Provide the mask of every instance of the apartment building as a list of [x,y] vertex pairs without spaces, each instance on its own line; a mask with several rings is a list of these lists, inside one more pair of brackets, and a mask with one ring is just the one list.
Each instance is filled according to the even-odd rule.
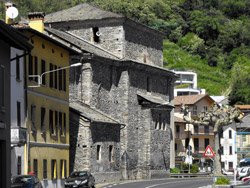
[[[193,162],[199,164],[207,146],[209,145],[213,150],[214,146],[214,136],[213,127],[201,125],[197,125],[187,124],[183,119],[183,113],[181,110],[181,104],[185,104],[189,109],[190,113],[189,116],[193,119],[198,119],[198,114],[204,111],[208,111],[214,102],[212,98],[207,95],[204,94],[200,95],[176,96],[174,101],[175,105],[175,148],[176,164],[180,164],[184,160],[187,155],[188,147],[191,146],[191,150],[190,150],[192,154]],[[211,166],[211,162],[208,158],[204,165]]]

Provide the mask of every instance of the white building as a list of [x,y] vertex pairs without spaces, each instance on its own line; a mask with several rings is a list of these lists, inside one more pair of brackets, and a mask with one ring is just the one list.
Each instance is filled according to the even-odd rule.
[[220,141],[221,143],[221,164],[222,168],[226,169],[231,169],[236,168],[237,164],[237,154],[235,151],[235,140],[236,124],[231,124],[227,126],[224,126],[223,129],[223,133]]
[[[192,71],[173,71],[180,77],[176,80],[175,85],[176,86],[180,86],[180,87],[174,89],[174,96],[191,95],[196,95],[205,94],[205,89],[198,88],[197,85],[197,73]],[[181,86],[180,85],[183,85]]]
[[11,112],[10,116],[11,118],[11,172],[12,176],[26,173],[25,172],[25,145],[26,141],[25,114],[25,98],[24,85],[25,81],[24,74],[24,51],[15,48],[11,48],[11,71]]

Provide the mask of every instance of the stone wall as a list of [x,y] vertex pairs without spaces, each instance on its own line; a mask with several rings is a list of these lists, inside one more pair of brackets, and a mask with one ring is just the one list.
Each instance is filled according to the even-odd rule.
[[129,59],[139,62],[153,65],[161,67],[163,66],[163,39],[162,37],[158,37],[142,30],[136,27],[131,27],[131,25],[127,24],[124,25],[125,35],[125,43],[126,41],[125,48],[126,58]]

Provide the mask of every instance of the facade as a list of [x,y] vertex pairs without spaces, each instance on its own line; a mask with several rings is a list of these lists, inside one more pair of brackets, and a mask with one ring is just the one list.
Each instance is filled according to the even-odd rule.
[[[70,140],[72,154],[70,156],[71,170],[86,169],[94,173],[97,182],[112,181],[123,179],[145,179],[162,175],[168,173],[170,168],[174,167],[174,141],[171,135],[173,131],[173,89],[175,74],[162,68],[163,62],[162,46],[164,37],[162,33],[135,22],[127,18],[98,8],[86,3],[65,10],[50,14],[45,17],[46,30],[48,35],[82,52],[83,56],[77,57],[83,61],[84,67],[70,70],[70,127],[72,128]],[[78,60],[73,56],[71,63]],[[101,118],[94,118],[93,114]]]
[[[197,83],[197,73],[193,71],[174,71],[177,75],[179,77],[175,82],[174,96],[192,95],[206,94],[205,93],[205,89],[198,88]],[[182,85],[183,85],[183,87],[179,87]]]
[[25,80],[25,74],[24,67],[25,59],[23,55],[25,52],[21,50],[15,48],[11,48],[11,59],[14,59],[11,62],[11,115],[10,113],[11,119],[11,173],[13,176],[18,175],[25,174],[25,155],[26,133],[27,131],[26,126],[26,108],[25,103],[26,105]]
[[[214,149],[214,136],[213,127],[207,126],[202,125],[196,126],[190,124],[186,124],[183,120],[183,112],[181,112],[181,104],[184,104],[189,107],[190,117],[194,119],[198,119],[198,114],[204,111],[208,111],[214,102],[212,98],[207,95],[190,95],[188,96],[179,96],[175,97],[175,113],[174,113],[176,121],[175,122],[175,131],[176,135],[175,142],[176,143],[175,147],[176,155],[176,163],[180,164],[184,157],[186,158],[188,150],[188,146],[190,145],[193,159],[193,163],[201,164],[201,159],[204,153],[207,146],[210,145],[211,148]],[[205,167],[212,166],[210,160],[206,158]]]
[[232,169],[237,167],[237,154],[235,151],[235,138],[236,128],[236,124],[231,124],[227,126],[225,126],[223,127],[223,131],[222,136],[220,140],[221,146],[221,167],[227,170],[228,169]]
[[1,59],[0,66],[0,121],[0,151],[1,155],[0,160],[0,181],[2,187],[10,187],[11,171],[11,140],[10,136],[11,118],[10,116],[11,112],[11,62],[11,47],[21,50],[25,52],[30,50],[32,48],[19,33],[6,24],[0,20],[0,41],[1,45],[0,50],[0,55]]
[[[28,76],[27,81],[27,98],[28,122],[27,126],[29,139],[26,149],[27,153],[25,158],[28,162],[28,172],[33,171],[43,183],[43,187],[63,187],[64,180],[69,174],[69,86],[69,70],[64,67],[69,67],[69,58],[70,54],[75,52],[69,48],[54,40],[44,34],[42,28],[44,13],[29,13],[30,26],[24,25],[15,26],[31,39],[29,41],[34,47],[32,51],[27,58],[26,71]],[[32,23],[40,23],[37,25]]]

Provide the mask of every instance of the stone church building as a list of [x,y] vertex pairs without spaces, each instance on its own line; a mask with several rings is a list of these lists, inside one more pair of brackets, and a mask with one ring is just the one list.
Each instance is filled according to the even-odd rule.
[[71,63],[82,62],[82,67],[70,68],[70,171],[77,170],[90,170],[96,178],[96,182],[113,181],[121,179],[147,179],[157,177],[166,177],[169,173],[170,168],[174,168],[174,140],[173,135],[174,131],[173,116],[173,88],[176,77],[174,73],[163,68],[163,45],[164,33],[158,31],[120,15],[103,10],[88,3],[85,3],[71,8],[46,15],[45,20],[45,30],[49,36],[67,45],[81,53],[83,55],[71,57]]

